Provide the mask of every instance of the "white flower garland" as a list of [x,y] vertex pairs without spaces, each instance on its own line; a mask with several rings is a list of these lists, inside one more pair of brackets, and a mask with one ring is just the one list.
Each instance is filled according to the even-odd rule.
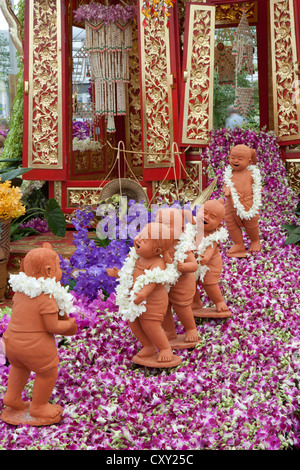
[[187,223],[184,231],[180,236],[177,243],[172,264],[168,264],[166,270],[169,276],[169,278],[173,280],[171,283],[169,280],[167,288],[169,290],[170,286],[177,282],[182,273],[178,271],[177,266],[178,262],[184,263],[184,262],[187,257],[187,251],[194,251],[195,249],[196,224]]
[[231,166],[227,166],[224,175],[224,182],[226,186],[230,187],[233,203],[238,215],[241,219],[249,220],[258,214],[261,203],[261,194],[262,188],[261,181],[261,177],[259,169],[254,165],[250,165],[246,168],[251,171],[253,179],[253,183],[252,187],[253,193],[253,203],[251,208],[247,212],[244,207],[239,200],[239,197],[232,181],[231,180],[232,174],[232,170]]
[[167,264],[167,267],[163,270],[157,267],[152,270],[145,270],[145,274],[138,276],[133,286],[133,274],[136,262],[139,257],[136,252],[134,247],[132,247],[119,273],[119,283],[116,288],[116,303],[119,307],[119,312],[124,320],[128,320],[132,322],[144,312],[146,311],[146,299],[137,306],[134,302],[136,294],[145,286],[151,283],[165,284],[168,291],[171,285],[176,283],[181,274],[177,269],[177,261],[184,262],[187,255],[186,252],[195,248],[194,247],[195,227],[188,223],[185,230],[181,235],[178,242],[172,264]]
[[201,266],[200,261],[201,257],[205,252],[208,247],[213,245],[214,242],[218,243],[222,243],[226,241],[228,237],[228,232],[223,226],[221,228],[208,236],[203,238],[198,247],[195,251],[199,258],[198,268],[195,274],[196,280],[203,282],[206,273],[210,268],[206,265]]
[[43,293],[48,294],[54,298],[58,306],[60,316],[64,316],[65,313],[68,314],[76,310],[73,304],[73,296],[68,292],[66,287],[62,286],[60,282],[56,282],[55,278],[45,278],[41,277],[37,279],[34,277],[27,276],[23,271],[18,274],[14,275],[10,275],[9,283],[11,286],[13,291],[23,293],[31,298],[37,297]]
[[100,150],[103,148],[103,144],[101,142],[97,141],[90,140],[90,138],[87,138],[83,140],[79,139],[76,137],[72,140],[73,146],[73,150],[76,151],[84,152],[90,150]]

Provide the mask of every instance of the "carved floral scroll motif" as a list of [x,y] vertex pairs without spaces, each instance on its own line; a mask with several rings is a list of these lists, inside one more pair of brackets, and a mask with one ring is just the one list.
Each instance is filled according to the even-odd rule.
[[130,78],[130,82],[128,85],[128,103],[129,113],[127,127],[129,128],[130,146],[130,150],[136,152],[132,154],[127,154],[127,158],[130,170],[126,167],[126,177],[132,177],[131,171],[133,171],[136,177],[142,178],[143,170],[143,163],[142,154],[137,153],[142,151],[142,140],[141,117],[141,104],[140,93],[139,70],[138,32],[137,25],[134,21],[132,29],[133,34],[132,47],[129,56]]
[[144,148],[149,154],[145,157],[144,166],[148,168],[157,166],[161,167],[170,165],[171,155],[160,155],[164,152],[169,152],[173,139],[172,110],[172,100],[168,77],[170,76],[170,57],[169,48],[170,34],[164,16],[158,16],[155,21],[146,21],[141,29],[141,65],[143,116],[143,128]]
[[300,197],[300,160],[292,159],[287,159],[285,163],[286,163],[287,175],[289,182],[290,185],[297,195],[298,194]]
[[214,58],[214,8],[202,5],[190,5],[189,25],[188,29],[189,33],[187,49],[187,60],[184,74],[185,88],[185,95],[183,115],[183,121],[182,142],[186,144],[207,144],[212,126],[213,86]]
[[300,138],[300,104],[299,100],[295,98],[299,95],[299,82],[296,68],[297,56],[295,34],[295,23],[293,5],[293,0],[271,0],[271,33],[272,55],[273,90],[275,131],[279,138],[284,141],[293,139]]
[[185,203],[192,202],[198,197],[202,190],[202,163],[197,161],[186,162],[186,173],[187,177],[183,180],[181,179],[177,181],[172,180],[158,181],[153,181],[152,186],[152,190],[154,195],[153,202],[159,205],[164,204],[171,204],[179,200]]
[[61,0],[29,0],[29,98],[28,145],[28,167],[33,168],[48,168],[59,169],[63,168],[62,155],[62,114],[61,51]]

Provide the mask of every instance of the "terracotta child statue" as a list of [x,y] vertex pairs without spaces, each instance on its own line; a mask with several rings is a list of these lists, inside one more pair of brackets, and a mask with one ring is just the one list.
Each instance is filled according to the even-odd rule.
[[225,221],[230,236],[235,244],[227,251],[227,255],[231,257],[246,257],[246,252],[243,239],[243,234],[241,228],[244,227],[251,242],[249,250],[252,252],[260,251],[261,247],[259,236],[259,230],[258,226],[259,218],[259,208],[261,204],[261,189],[262,191],[260,171],[256,166],[256,150],[242,144],[231,147],[229,158],[229,166],[225,169],[223,190],[226,197],[225,210]]
[[[198,266],[193,251],[195,231],[193,225],[189,223],[185,225],[185,219],[192,220],[192,214],[190,211],[173,208],[165,208],[157,210],[156,220],[165,224],[173,230],[174,234],[174,239],[172,245],[168,251],[169,256],[165,258],[175,272],[176,283],[170,284],[169,297],[169,304],[166,316],[163,325],[172,347],[180,349],[190,347],[195,347],[199,340],[199,336],[191,306],[195,292],[195,272]],[[177,335],[172,311],[172,307],[185,331],[184,335]]]
[[[3,401],[5,407],[1,417],[3,421],[16,425],[22,423],[36,426],[57,423],[61,420],[62,409],[60,405],[48,403],[57,379],[59,361],[54,334],[70,336],[75,334],[77,330],[76,322],[65,313],[72,311],[72,297],[60,283],[62,275],[58,256],[49,243],[44,243],[42,247],[34,249],[27,254],[21,263],[20,274],[10,276],[10,281],[14,294],[11,320],[3,336],[6,355],[11,365],[9,375],[7,389]],[[32,394],[32,402],[22,401],[21,394],[32,371],[36,373]]]
[[225,214],[224,202],[221,198],[220,200],[207,200],[197,212],[196,219],[197,224],[196,245],[195,255],[199,264],[198,270],[195,274],[196,278],[196,282],[200,283],[210,300],[215,304],[215,308],[203,308],[197,288],[194,298],[192,306],[194,316],[199,317],[228,317],[232,315],[228,309],[219,286],[219,279],[222,272],[223,263],[219,249],[220,242],[225,242],[228,237],[227,231],[222,225]]
[[128,320],[130,328],[143,347],[134,357],[132,362],[152,367],[169,367],[180,364],[181,360],[178,356],[174,355],[162,326],[168,304],[168,293],[165,285],[170,276],[165,270],[166,266],[163,256],[171,245],[170,232],[164,225],[156,223],[149,223],[143,228],[134,241],[134,245],[120,270],[115,267],[106,271],[110,276],[119,278],[119,284],[116,289],[116,302],[119,306],[119,311],[123,318]]

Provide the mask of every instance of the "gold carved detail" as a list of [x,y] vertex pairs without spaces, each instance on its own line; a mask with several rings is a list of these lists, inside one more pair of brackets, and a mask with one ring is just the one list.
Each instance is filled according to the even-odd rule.
[[199,5],[191,5],[190,7],[188,47],[187,54],[185,94],[183,121],[183,129],[182,142],[186,144],[207,144],[209,137],[209,133],[212,128],[213,85],[214,63],[214,7]]
[[[130,81],[128,85],[128,104],[129,114],[127,126],[129,129],[129,142],[130,150],[137,153],[127,155],[127,158],[130,168],[134,173],[136,177],[142,177],[143,171],[143,162],[142,155],[137,152],[142,152],[142,139],[141,116],[141,101],[140,92],[139,69],[138,33],[137,22],[134,20],[132,27],[132,48],[129,54],[129,59]],[[131,177],[132,175],[129,169],[125,166],[125,177]]]
[[57,202],[61,207],[62,204],[62,182],[60,181],[54,181],[54,197]]
[[289,183],[292,188],[295,192],[296,194],[300,195],[300,160],[291,159],[287,159],[285,163],[286,163],[287,175]]
[[242,15],[243,9],[244,7],[249,24],[257,21],[257,2],[245,2],[241,3],[222,4],[216,5],[216,24],[222,24],[226,25],[235,24],[239,23]]
[[79,205],[88,206],[99,206],[101,199],[100,200],[101,189],[103,188],[99,188],[71,187],[67,189],[67,203],[68,207],[75,207]]
[[28,134],[29,139],[28,150],[28,167],[33,168],[48,168],[59,169],[63,168],[62,155],[62,87],[61,78],[62,74],[61,67],[61,0],[29,0],[29,7],[29,111]]
[[292,144],[286,147],[286,153],[300,153],[300,143],[298,144]]
[[300,116],[299,83],[296,71],[296,64],[297,58],[295,32],[295,23],[293,5],[293,0],[271,0],[271,33],[272,55],[273,92],[274,110],[274,125],[275,131],[281,141],[300,138]]
[[[170,166],[171,156],[162,154],[169,151],[173,140],[172,105],[172,92],[169,81],[169,77],[171,73],[170,64],[170,32],[167,26],[167,22],[163,15],[159,14],[155,21],[147,21],[141,28],[141,65],[142,87],[143,117],[143,136],[144,150],[148,152],[144,160],[144,167],[148,168]],[[143,15],[140,11],[141,19],[143,23]]]
[[176,180],[153,181],[152,186],[153,194],[155,195],[154,202],[157,204],[170,204],[177,200],[183,201],[186,203],[194,201],[196,197],[198,197],[202,190],[202,163],[198,161],[192,162],[186,161],[186,178],[183,180],[174,181]]

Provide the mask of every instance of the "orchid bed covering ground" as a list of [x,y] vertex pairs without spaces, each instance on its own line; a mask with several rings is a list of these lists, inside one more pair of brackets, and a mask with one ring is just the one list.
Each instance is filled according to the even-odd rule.
[[[299,245],[285,245],[287,234],[281,225],[295,223],[296,196],[288,186],[285,171],[273,133],[236,129],[232,131],[215,131],[205,157],[209,165],[210,176],[219,175],[218,188],[212,197],[221,197],[222,179],[230,147],[234,144],[244,143],[256,149],[263,182],[263,207],[261,211],[260,228],[262,251],[243,259],[226,258],[225,252],[231,241],[222,246],[223,268],[221,285],[228,305],[233,314],[232,318],[223,320],[202,319],[196,321],[201,340],[195,349],[178,351],[183,363],[176,368],[168,370],[149,369],[136,366],[130,361],[140,346],[134,338],[126,322],[120,319],[114,300],[115,281],[104,274],[106,267],[115,264],[120,267],[131,245],[122,240],[113,240],[106,246],[97,246],[94,241],[86,238],[91,217],[88,212],[78,211],[74,223],[77,233],[74,239],[76,250],[69,267],[67,260],[61,260],[67,273],[74,267],[86,269],[79,276],[73,291],[78,311],[75,315],[79,326],[78,333],[70,339],[57,338],[60,361],[59,376],[51,399],[64,407],[63,419],[59,424],[48,427],[10,426],[0,421],[0,449],[133,450],[200,450],[271,450],[300,449],[299,416],[300,326]],[[5,393],[9,366],[2,364],[1,372],[0,400]],[[9,319],[9,309],[3,309],[1,314],[0,327],[4,332]],[[31,396],[34,375],[24,391],[24,399]],[[209,301],[202,295],[203,302],[209,307]],[[182,332],[178,323],[178,333]]]

